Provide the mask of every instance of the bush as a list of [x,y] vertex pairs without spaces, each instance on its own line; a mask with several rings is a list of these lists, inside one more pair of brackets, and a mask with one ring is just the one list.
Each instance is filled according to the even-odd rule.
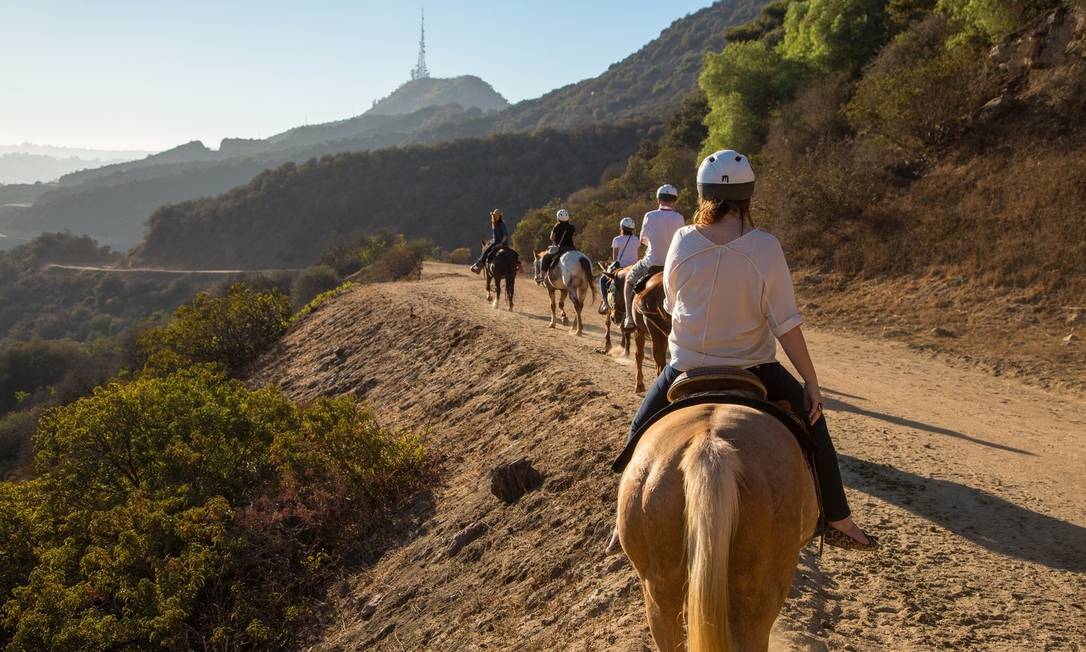
[[806,62],[821,71],[858,70],[885,44],[894,31],[894,26],[886,12],[886,0],[808,0],[790,3],[785,20],[785,34],[780,53],[787,59]]
[[760,41],[730,43],[720,54],[708,54],[700,79],[700,84],[707,97],[710,111],[706,119],[709,135],[702,148],[703,155],[725,148],[751,153],[759,150],[767,135],[769,117],[781,101],[791,98],[795,88],[805,75],[804,66],[784,59],[776,51]]
[[111,384],[69,406],[45,413],[35,440],[39,478],[32,484],[0,486],[0,599],[7,599],[0,622],[0,639],[14,649],[173,649],[283,647],[307,620],[337,559],[353,548],[396,506],[420,487],[430,463],[418,438],[380,428],[371,412],[346,398],[322,399],[307,407],[296,406],[274,389],[251,390],[206,368],[196,368],[163,377]]
[[991,88],[985,73],[984,52],[963,42],[947,46],[949,34],[946,19],[934,14],[901,35],[878,56],[857,85],[854,96],[846,109],[851,123],[860,133],[882,138],[909,152],[944,143],[967,126],[973,112],[983,101]]
[[468,247],[459,247],[449,252],[445,257],[445,261],[454,264],[466,264],[471,262],[474,260],[471,249]]
[[27,467],[31,457],[31,440],[36,428],[39,410],[34,409],[10,413],[0,418],[0,484],[10,474]]
[[290,299],[278,291],[258,292],[241,283],[230,286],[225,295],[217,297],[206,293],[199,293],[191,303],[180,306],[166,326],[150,329],[139,337],[139,346],[146,358],[146,370],[155,373],[166,373],[192,364],[207,363],[219,365],[231,375],[238,375],[260,353],[268,347],[285,331],[291,316]]
[[372,262],[365,265],[352,280],[358,280],[364,282],[387,282],[405,279],[421,279],[423,261],[432,249],[432,245],[429,241],[419,240],[404,242],[400,235],[400,241],[379,252],[373,252]]
[[301,308],[318,295],[333,289],[340,284],[341,279],[336,270],[330,267],[322,265],[308,268],[299,273],[292,286],[291,293],[291,300],[295,309]]
[[992,43],[1022,27],[1031,19],[1046,10],[1058,6],[1060,0],[938,0],[938,8],[959,23],[967,35],[975,35],[983,37],[987,42]]

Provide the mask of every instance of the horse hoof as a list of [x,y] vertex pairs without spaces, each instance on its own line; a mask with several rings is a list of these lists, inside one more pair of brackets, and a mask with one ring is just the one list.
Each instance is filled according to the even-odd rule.
[[644,386],[642,385],[638,385],[635,389],[635,393],[643,394],[646,391]]

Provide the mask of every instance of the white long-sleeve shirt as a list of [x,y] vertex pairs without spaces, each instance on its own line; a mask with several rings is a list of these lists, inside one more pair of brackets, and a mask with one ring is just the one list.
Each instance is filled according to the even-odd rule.
[[664,287],[667,305],[672,316],[672,329],[669,339],[672,366],[681,371],[710,366],[733,366],[746,368],[774,361],[776,357],[776,339],[802,323],[802,318],[796,305],[791,275],[779,241],[769,233],[755,229],[723,245],[715,244],[690,225],[676,232],[667,254],[664,267]]

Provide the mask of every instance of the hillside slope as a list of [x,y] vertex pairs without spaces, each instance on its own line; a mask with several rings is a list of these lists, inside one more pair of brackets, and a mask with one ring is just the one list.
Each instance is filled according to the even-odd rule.
[[706,53],[719,51],[725,45],[724,30],[753,19],[768,0],[719,0],[710,6],[676,20],[656,38],[631,55],[612,65],[603,74],[552,91],[536,99],[519,102],[496,117],[497,131],[521,131],[546,127],[561,128],[603,122],[611,123],[632,119],[651,119],[662,122],[697,85],[697,79]]
[[488,232],[486,215],[497,206],[513,219],[534,203],[541,203],[600,178],[601,170],[624,160],[636,149],[642,130],[634,126],[526,135],[506,135],[460,141],[432,147],[416,147],[336,155],[302,165],[289,164],[261,175],[248,184],[219,197],[163,207],[152,216],[144,243],[132,255],[141,264],[192,267],[296,267],[313,263],[330,244],[388,228],[412,237],[426,237],[447,248],[477,245]]
[[[391,534],[397,545],[374,565],[360,569],[329,594],[328,624],[313,635],[313,650],[409,650],[420,649],[615,650],[650,649],[636,576],[622,556],[606,558],[600,554],[612,521],[617,480],[607,469],[638,400],[628,360],[594,353],[600,331],[590,326],[582,339],[545,327],[546,294],[528,282],[518,285],[517,312],[493,311],[483,302],[481,282],[458,267],[431,265],[422,282],[366,287],[333,300],[302,321],[257,366],[250,383],[281,385],[296,400],[351,393],[373,404],[386,422],[414,429],[430,428],[430,439],[445,457],[443,480],[432,500],[415,505]],[[1078,498],[1086,486],[1081,472],[1086,402],[1061,400],[1008,380],[945,366],[893,344],[815,332],[809,336],[828,398],[827,407],[852,505],[860,521],[880,534],[887,550],[875,556],[855,556],[830,549],[819,559],[808,548],[776,632],[781,643],[803,649],[970,649],[1073,648],[1086,632],[1075,606],[1086,600],[1086,509]],[[545,477],[543,488],[508,506],[490,494],[488,475],[495,465],[527,456]]]

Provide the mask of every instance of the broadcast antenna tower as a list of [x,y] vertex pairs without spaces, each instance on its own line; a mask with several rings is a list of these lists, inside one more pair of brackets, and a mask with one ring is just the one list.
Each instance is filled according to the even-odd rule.
[[430,74],[427,67],[425,59],[425,20],[424,9],[422,9],[421,18],[421,25],[419,49],[418,61],[415,67],[411,72],[411,79],[414,80],[429,78]]

